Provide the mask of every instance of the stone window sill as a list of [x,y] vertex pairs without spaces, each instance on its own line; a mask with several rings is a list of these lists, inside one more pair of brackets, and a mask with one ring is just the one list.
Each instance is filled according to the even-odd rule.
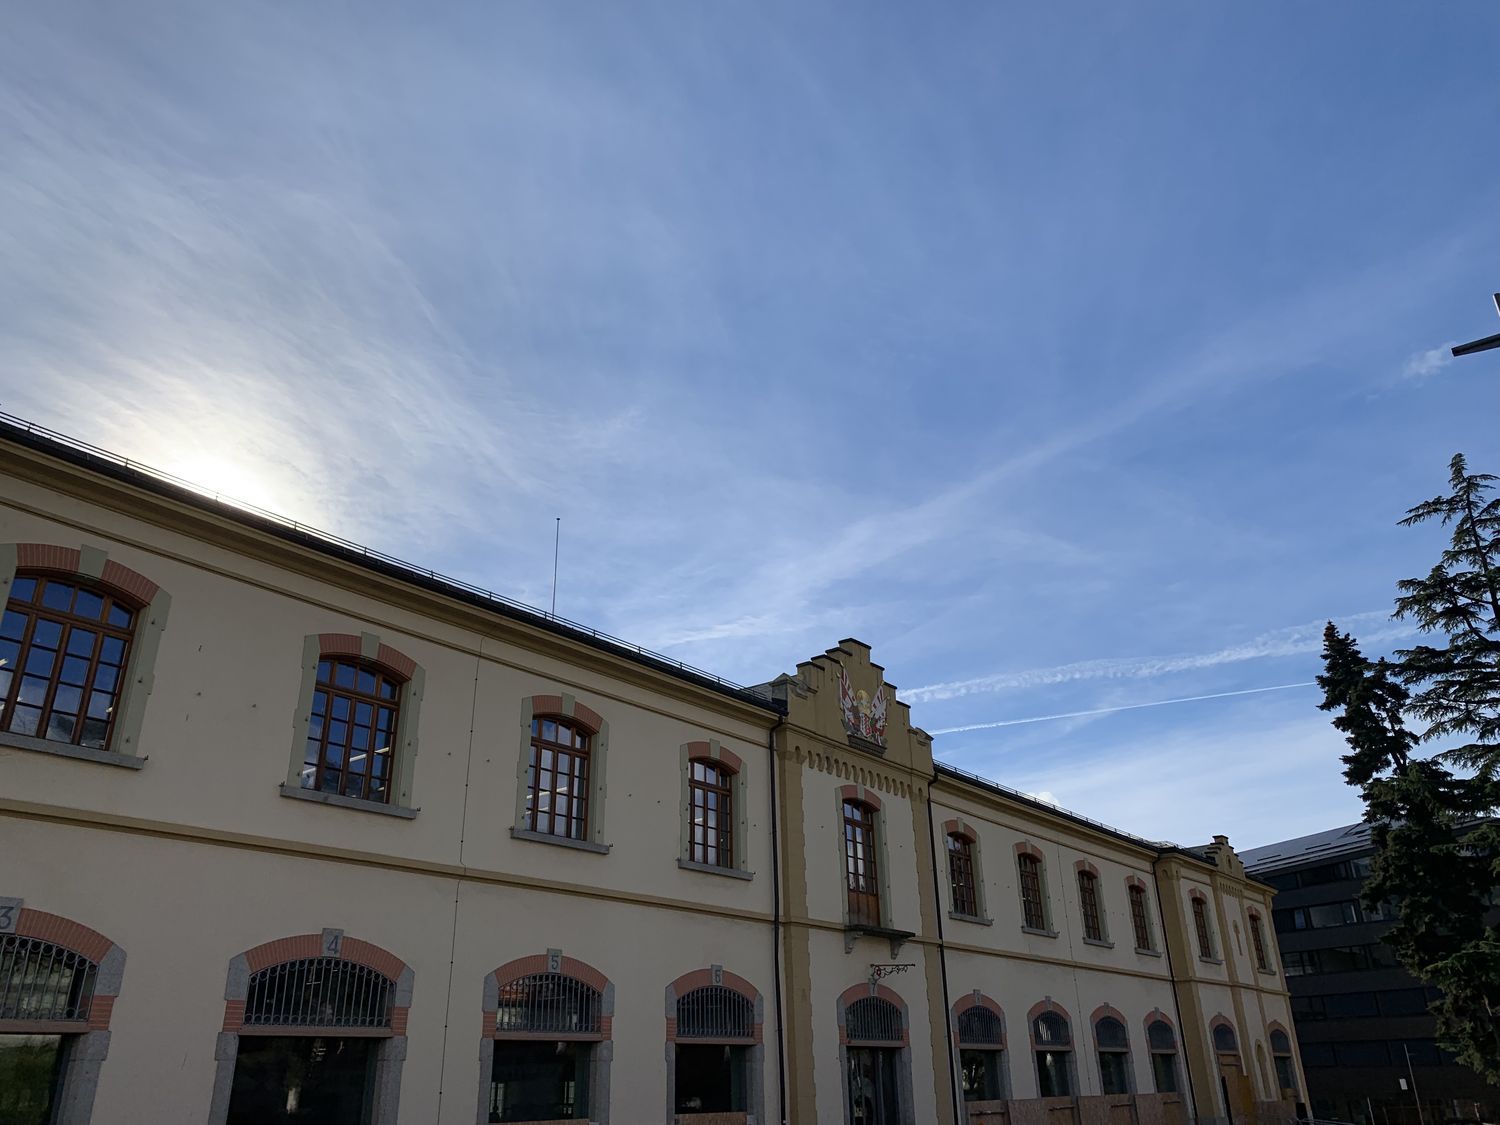
[[1086,937],[1082,938],[1083,943],[1094,946],[1107,949],[1112,949],[1115,947],[1113,942],[1101,939],[1097,939]]
[[1137,954],[1160,958],[1163,954],[1159,951],[1151,948],[1136,947],[1135,951]]
[[116,752],[99,750],[10,732],[0,732],[0,747],[28,750],[76,760],[93,762],[131,769],[142,769],[146,759]]
[[512,827],[509,832],[513,839],[524,840],[545,844],[564,847],[600,854],[608,854],[612,846],[591,841],[574,839],[531,830]]
[[1217,966],[1221,966],[1225,963],[1222,958],[1212,957],[1207,957],[1200,955],[1198,959],[1203,963]]
[[308,789],[283,783],[280,787],[280,792],[283,797],[405,819],[415,818],[419,809]]
[[952,919],[978,925],[989,926],[993,926],[993,919],[977,915],[973,915],[961,912],[950,911],[948,916]]
[[1023,925],[1021,929],[1023,933],[1056,939],[1059,935],[1057,931],[1032,927]]
[[1279,975],[1275,970],[1268,968],[1258,967],[1256,972],[1274,979]]
[[748,881],[753,879],[754,873],[737,869],[707,864],[678,857],[677,864],[680,869]]

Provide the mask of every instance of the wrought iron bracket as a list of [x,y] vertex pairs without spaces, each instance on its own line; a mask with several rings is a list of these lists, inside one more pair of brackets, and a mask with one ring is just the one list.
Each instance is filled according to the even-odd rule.
[[868,981],[873,985],[883,978],[903,973],[915,967],[915,963],[871,963]]

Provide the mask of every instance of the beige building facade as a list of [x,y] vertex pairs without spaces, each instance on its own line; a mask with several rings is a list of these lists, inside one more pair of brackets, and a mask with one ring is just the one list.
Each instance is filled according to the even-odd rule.
[[1226,840],[1189,850],[1133,838],[941,765],[865,646],[849,640],[767,684],[749,689],[267,516],[223,505],[100,454],[3,422],[0,436],[0,1122],[117,1125],[368,1122],[377,1125],[522,1121],[758,1123],[1159,1122],[1290,1117],[1303,1089],[1269,916],[1270,889],[1247,877]]

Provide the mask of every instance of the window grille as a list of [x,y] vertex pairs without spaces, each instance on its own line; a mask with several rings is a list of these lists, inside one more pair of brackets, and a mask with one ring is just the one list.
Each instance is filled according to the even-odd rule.
[[575,978],[558,973],[547,972],[524,976],[501,987],[497,1012],[497,1030],[501,1032],[532,1033],[536,1032],[596,1036],[602,1033],[602,1000],[599,990]]
[[1176,1051],[1175,1033],[1170,1025],[1161,1020],[1155,1020],[1147,1027],[1148,1046],[1153,1051]]
[[853,1002],[846,1010],[846,1031],[849,1042],[868,1043],[899,1043],[902,1039],[902,1023],[900,1010],[891,1002],[879,997],[864,997]]
[[319,957],[284,962],[251,974],[245,1014],[245,1025],[288,1027],[349,1028],[390,1028],[393,993],[392,981],[372,968],[335,958]]
[[753,1001],[734,990],[721,986],[706,986],[692,991],[677,1000],[677,1039],[702,1039],[718,1041],[740,1039],[753,1039],[754,1011]]
[[999,1046],[1003,1044],[1003,1027],[1001,1019],[997,1014],[985,1008],[976,1006],[966,1010],[959,1015],[958,1022],[959,1041],[962,1046]]
[[1237,1040],[1234,1030],[1224,1023],[1213,1028],[1213,1037],[1215,1050],[1219,1052],[1233,1052],[1237,1050]]
[[1106,1017],[1096,1022],[1095,1029],[1097,1046],[1103,1050],[1127,1050],[1129,1045],[1125,1027],[1121,1022],[1111,1017]]
[[1071,1043],[1070,1029],[1067,1021],[1062,1017],[1054,1013],[1044,1013],[1035,1019],[1033,1027],[1035,1039],[1039,1045],[1052,1046],[1067,1046]]
[[40,939],[0,934],[0,1019],[35,1021],[87,1021],[97,976],[97,967],[81,955]]

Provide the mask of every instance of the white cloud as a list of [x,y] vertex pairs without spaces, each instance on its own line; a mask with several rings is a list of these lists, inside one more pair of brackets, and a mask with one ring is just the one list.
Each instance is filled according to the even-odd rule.
[[1453,361],[1450,344],[1415,353],[1406,362],[1402,371],[1403,377],[1409,379],[1425,379],[1435,374]]
[[[1302,655],[1321,651],[1324,620],[1268,631],[1248,641],[1207,652],[1146,658],[1097,659],[1044,668],[995,673],[970,679],[929,685],[901,691],[905,702],[923,702],[1081,681],[1147,679],[1180,672],[1195,671],[1260,659]],[[1414,628],[1397,625],[1360,634],[1361,642],[1376,643],[1412,635]],[[1388,618],[1386,611],[1369,611],[1334,619],[1342,628]]]

